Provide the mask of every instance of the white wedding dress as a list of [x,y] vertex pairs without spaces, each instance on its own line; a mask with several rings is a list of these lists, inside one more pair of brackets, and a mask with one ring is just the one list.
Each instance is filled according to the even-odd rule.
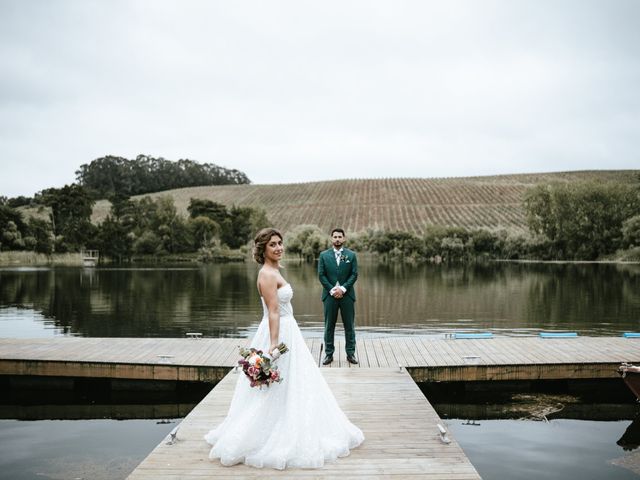
[[[307,347],[294,317],[291,302],[293,291],[288,283],[277,290],[280,313],[279,341],[284,342],[290,349],[275,362],[281,372],[282,381],[263,388],[251,388],[245,375],[239,372],[239,377],[227,416],[219,426],[205,435],[205,440],[212,445],[209,458],[218,459],[226,466],[242,463],[255,467],[267,467],[282,469],[287,467],[310,468],[321,468],[324,463],[349,454],[350,450],[363,442],[364,436],[360,429],[351,423],[340,408]],[[266,352],[270,345],[267,307],[262,299],[264,314],[251,346]]]

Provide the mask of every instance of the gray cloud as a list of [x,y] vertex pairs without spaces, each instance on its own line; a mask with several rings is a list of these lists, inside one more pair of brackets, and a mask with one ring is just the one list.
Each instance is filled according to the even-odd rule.
[[244,170],[255,183],[310,181],[345,177],[448,176],[606,168],[638,168],[637,140],[640,136],[640,34],[636,26],[640,8],[638,1],[464,1],[334,2],[84,1],[76,0],[38,1],[0,0],[0,152],[1,156],[0,195],[32,194],[39,189],[71,182],[78,166],[108,153],[133,158],[140,152],[172,159],[189,158]]

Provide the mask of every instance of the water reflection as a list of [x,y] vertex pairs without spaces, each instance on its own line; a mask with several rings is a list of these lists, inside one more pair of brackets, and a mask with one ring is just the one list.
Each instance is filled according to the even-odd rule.
[[621,438],[617,441],[617,445],[621,446],[625,451],[631,451],[637,449],[640,445],[640,417],[636,416],[632,422],[627,428]]
[[624,480],[637,479],[640,472],[640,459],[636,452],[626,452],[615,443],[631,422],[626,420],[612,421],[593,421],[558,419],[547,422],[514,420],[486,420],[469,425],[462,419],[451,419],[444,422],[484,480],[521,479],[537,479]]
[[[640,265],[498,263],[458,266],[432,265],[415,267],[398,264],[385,264],[366,257],[361,262],[358,284],[357,327],[361,335],[392,335],[400,333],[440,334],[454,330],[486,330],[508,335],[530,335],[542,330],[564,329],[577,331],[582,335],[617,335],[624,331],[640,330]],[[186,331],[199,331],[208,336],[249,336],[256,328],[262,312],[255,284],[257,266],[248,264],[136,268],[106,268],[0,269],[0,337],[33,337],[51,335],[77,335],[95,337],[182,337]],[[289,262],[283,273],[294,286],[294,308],[298,321],[306,336],[320,336],[323,324],[320,291],[314,265]]]
[[637,478],[636,473],[640,473],[640,456],[636,450],[640,441],[639,407],[620,379],[572,382],[560,381],[530,382],[479,382],[447,384],[420,384],[435,409],[480,474],[485,479],[519,478],[524,479],[611,479],[619,480]]
[[176,419],[169,423],[159,423],[155,420],[132,420],[122,421],[101,419],[77,421],[67,420],[45,420],[26,422],[14,420],[0,420],[0,443],[3,447],[0,457],[0,478],[15,480],[29,480],[40,479],[63,480],[73,479],[114,480],[126,478],[157,444],[165,436],[180,422]]

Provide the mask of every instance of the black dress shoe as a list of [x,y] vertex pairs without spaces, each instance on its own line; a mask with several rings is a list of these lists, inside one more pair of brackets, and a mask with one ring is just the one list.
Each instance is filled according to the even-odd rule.
[[358,364],[358,362],[355,357],[354,355],[347,355],[347,361],[352,364]]
[[322,365],[327,365],[333,362],[333,356],[331,355],[326,355],[322,363],[324,364]]

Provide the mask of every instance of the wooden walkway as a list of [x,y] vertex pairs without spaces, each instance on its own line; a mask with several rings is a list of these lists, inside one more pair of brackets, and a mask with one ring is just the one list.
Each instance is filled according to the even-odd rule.
[[128,478],[132,480],[159,480],[274,478],[338,478],[342,480],[387,478],[392,479],[409,479],[414,478],[448,480],[476,479],[480,477],[455,440],[448,444],[441,442],[437,424],[442,422],[407,372],[389,368],[368,369],[331,368],[322,371],[341,407],[350,419],[364,431],[365,442],[348,456],[326,465],[321,469],[287,469],[283,471],[257,469],[241,465],[225,468],[217,461],[208,459],[209,447],[203,439],[205,433],[222,421],[227,412],[238,373],[230,372],[195,409],[179,425],[176,442],[170,446],[163,441],[135,470]]
[[[0,339],[0,375],[30,375],[124,379],[207,381],[222,380],[202,402],[180,423],[177,442],[172,445],[160,444],[131,475],[130,479],[175,479],[284,477],[291,478],[382,478],[475,479],[480,477],[455,441],[447,445],[440,441],[437,424],[441,421],[414,381],[524,380],[545,379],[616,378],[620,362],[640,363],[640,339],[613,337],[588,337],[544,339],[536,337],[499,337],[488,339],[437,339],[414,336],[399,337],[357,340],[357,355],[361,364],[352,367],[345,361],[343,340],[337,342],[334,364],[321,369],[343,410],[365,432],[366,442],[349,456],[318,470],[261,471],[244,466],[226,467],[208,459],[208,447],[203,439],[204,433],[222,420],[227,411],[236,378],[240,373],[229,371],[238,360],[238,346],[248,346],[249,339],[70,338],[34,339]],[[307,344],[315,359],[320,359],[321,339],[308,339]]]
[[[357,340],[357,353],[360,363],[354,367],[346,362],[342,340],[337,342],[334,360],[330,368],[406,368],[416,381],[528,380],[535,379],[591,378],[613,378],[617,376],[616,369],[621,362],[640,363],[640,338],[604,337],[588,337],[544,339],[536,337],[499,337],[488,339],[434,339],[416,336]],[[47,339],[0,339],[0,375],[37,375],[197,381],[217,381],[225,376],[238,359],[238,345],[246,346],[250,340],[244,338],[192,339],[132,338],[85,338],[64,337]],[[308,339],[307,343],[315,359],[319,359],[321,339]]]

